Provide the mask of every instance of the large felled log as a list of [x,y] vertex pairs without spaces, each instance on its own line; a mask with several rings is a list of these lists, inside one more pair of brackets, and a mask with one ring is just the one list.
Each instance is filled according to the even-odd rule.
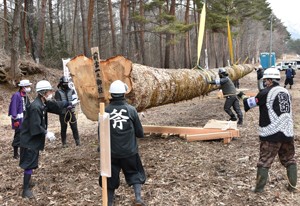
[[[67,64],[79,96],[83,113],[90,119],[96,121],[98,118],[99,101],[108,102],[110,97],[109,92],[109,85],[115,80],[120,79],[128,85],[129,89],[126,95],[128,102],[136,107],[138,111],[157,106],[191,99],[209,93],[219,87],[207,84],[207,80],[214,80],[217,76],[217,69],[205,70],[196,68],[192,69],[167,69],[155,68],[143,65],[133,63],[122,56],[117,56],[100,62],[100,69],[102,73],[102,89],[103,93],[102,98],[98,98],[98,94],[93,60],[82,55],[74,58]],[[226,67],[230,77],[233,81],[239,79],[251,72],[255,67],[251,65],[236,65],[232,67]]]

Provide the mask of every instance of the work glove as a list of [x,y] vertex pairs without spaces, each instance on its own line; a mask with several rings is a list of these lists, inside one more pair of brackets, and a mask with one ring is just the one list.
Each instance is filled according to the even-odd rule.
[[20,122],[19,121],[15,121],[13,122],[14,128],[18,128],[20,126]]
[[77,99],[75,99],[71,102],[72,106],[73,106],[79,103],[80,101]]
[[46,137],[47,139],[52,142],[52,140],[53,142],[56,138],[53,132],[48,132],[47,130]]
[[240,91],[237,95],[238,98],[243,100],[245,97],[246,99],[246,97],[245,93],[241,91],[241,93]]

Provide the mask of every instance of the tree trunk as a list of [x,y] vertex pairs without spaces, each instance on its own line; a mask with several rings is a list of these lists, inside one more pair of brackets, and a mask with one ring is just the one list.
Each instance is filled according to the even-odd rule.
[[27,55],[31,54],[31,46],[32,46],[29,35],[27,33],[28,29],[26,25],[27,19],[28,7],[27,3],[29,2],[25,0],[24,5],[24,11],[26,12],[23,12],[23,18],[21,19],[22,23],[21,23],[22,25],[23,39],[25,43],[26,51]]
[[39,12],[38,25],[37,36],[36,41],[37,51],[36,62],[39,63],[39,58],[42,57],[43,57],[43,52],[44,38],[45,24],[45,20],[46,8],[47,0],[42,0],[40,14]]
[[121,53],[126,55],[127,56],[128,56],[127,51],[126,44],[128,40],[127,32],[126,31],[128,23],[128,10],[127,1],[125,0],[121,0],[120,10],[120,14],[121,30],[121,39],[122,37],[121,46]]
[[[96,77],[93,60],[82,55],[74,58],[67,64],[71,74],[78,94],[81,101],[81,109],[87,118],[95,121],[98,120],[99,101],[108,103],[109,99],[109,87],[112,82],[117,79],[121,80],[127,84],[129,88],[126,97],[129,103],[133,105],[139,111],[149,108],[190,99],[204,95],[214,90],[218,89],[218,87],[207,84],[207,80],[215,79],[218,75],[217,69],[212,70],[186,69],[160,69],[133,63],[122,56],[117,56],[100,62],[101,73],[102,80],[97,82],[102,82],[101,86],[104,98],[98,99],[98,86],[96,81]],[[255,68],[251,65],[235,65],[235,66],[226,68],[230,77],[233,81],[241,78],[251,72]]]
[[15,6],[13,18],[12,29],[12,39],[11,52],[11,64],[10,77],[12,81],[13,85],[14,84],[20,81],[21,76],[21,72],[18,66],[19,64],[19,53],[20,31],[20,27],[19,29],[20,23],[20,15],[22,4],[22,0],[15,0]]
[[110,25],[112,40],[112,47],[113,55],[116,55],[117,51],[116,37],[114,36],[116,36],[115,33],[115,29],[113,17],[112,3],[111,0],[108,0],[109,15],[110,21]]
[[50,35],[51,41],[50,48],[53,49],[53,47],[55,44],[54,32],[53,27],[53,11],[52,0],[49,0],[49,19],[50,31]]
[[[141,54],[142,64],[146,64],[145,45],[145,25],[142,21],[140,24],[140,50]],[[144,5],[143,1],[140,1],[139,7],[140,15],[141,17],[145,18],[144,13]]]
[[78,0],[75,0],[74,16],[73,17],[72,33],[73,34],[72,37],[72,43],[71,50],[74,52],[76,52],[75,47],[75,40],[77,35],[76,34],[76,22],[78,7]]
[[[160,64],[159,63],[160,67],[164,67],[164,63],[163,48],[163,36],[160,32],[159,37],[159,50]],[[159,10],[159,14],[161,17],[162,11],[162,9],[160,5]],[[162,23],[162,20],[159,20],[159,24],[161,27]]]
[[89,2],[88,17],[87,23],[88,37],[88,46],[90,49],[92,45],[91,42],[91,38],[93,27],[93,22],[94,6],[94,0],[90,0]]
[[82,23],[82,29],[83,45],[84,53],[86,56],[90,56],[90,50],[88,46],[88,42],[87,29],[86,10],[85,0],[84,2],[84,0],[80,0],[81,13]]
[[[190,33],[188,30],[185,34],[185,38],[184,53],[184,66],[187,68],[191,68],[190,55]],[[186,4],[185,19],[185,24],[188,25],[189,23],[189,13],[190,1],[188,0]]]
[[6,20],[2,22],[4,22],[4,49],[7,51],[9,48],[9,30],[8,28],[9,26],[7,12],[7,2],[8,1],[4,0],[4,20]]
[[36,63],[36,59],[38,58],[36,46],[36,37],[34,33],[34,19],[35,21],[34,15],[34,11],[33,0],[26,0],[27,2],[28,10],[27,15],[27,19],[28,29],[31,45],[31,52]]

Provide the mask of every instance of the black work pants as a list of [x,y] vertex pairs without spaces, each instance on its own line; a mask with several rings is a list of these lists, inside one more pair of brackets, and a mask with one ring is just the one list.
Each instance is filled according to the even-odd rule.
[[73,134],[73,139],[74,137],[76,144],[79,139],[79,135],[77,125],[77,120],[74,112],[66,112],[68,113],[59,115],[60,122],[61,128],[61,135],[62,143],[65,144],[66,144],[66,138],[67,128],[67,124],[68,122],[70,126]]
[[235,116],[231,109],[232,106],[234,110],[235,111],[239,119],[242,119],[243,117],[242,111],[241,111],[239,103],[237,96],[233,95],[235,96],[227,96],[225,102],[224,107],[224,111],[231,117]]
[[[120,183],[120,172],[122,168],[122,170],[124,174],[126,182],[129,186],[136,184],[144,184],[146,180],[146,177],[145,172],[139,155],[138,153],[130,157],[124,158],[111,158],[111,177],[107,179],[107,185],[108,189],[116,189],[119,187]],[[102,178],[100,174],[99,179],[99,184],[102,188]]]

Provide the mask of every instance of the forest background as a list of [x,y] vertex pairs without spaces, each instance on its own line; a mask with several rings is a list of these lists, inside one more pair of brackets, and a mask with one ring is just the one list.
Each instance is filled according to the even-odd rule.
[[[2,0],[0,3],[0,30],[1,54],[11,56],[11,64],[8,70],[9,76],[2,80],[16,79],[21,76],[18,66],[18,58],[31,58],[36,62],[52,68],[62,68],[62,58],[67,58],[82,54],[91,57],[90,47],[99,47],[101,60],[120,54],[134,62],[158,68],[191,68],[197,65],[197,52],[198,28],[204,1],[200,0],[124,0],[118,1],[104,0]],[[265,0],[207,0],[206,5],[207,10],[204,40],[201,53],[200,66],[205,67],[205,52],[207,56],[209,68],[216,68],[228,65],[229,56],[227,36],[227,18],[229,18],[235,59],[236,63],[258,63],[260,52],[275,52],[277,57],[290,52],[300,53],[300,40],[293,40],[283,23],[273,14],[269,3]]]

